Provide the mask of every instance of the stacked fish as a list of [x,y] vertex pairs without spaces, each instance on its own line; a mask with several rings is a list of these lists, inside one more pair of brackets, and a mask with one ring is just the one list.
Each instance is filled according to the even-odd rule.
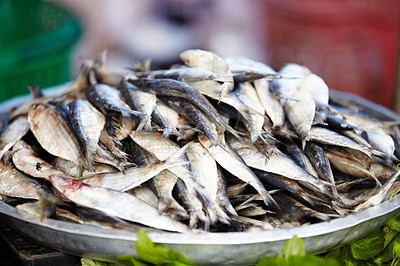
[[380,203],[397,191],[399,173],[397,169],[400,133],[397,121],[381,121],[365,113],[350,108],[337,99],[334,106],[329,99],[329,90],[324,80],[303,65],[287,64],[278,72],[263,64],[244,57],[222,58],[212,52],[200,50],[186,50],[179,56],[184,63],[165,70],[151,70],[149,61],[142,63],[137,62],[131,73],[123,74],[110,71],[105,65],[105,51],[95,60],[88,60],[77,78],[62,95],[55,97],[44,97],[37,86],[31,88],[33,98],[9,112],[0,137],[0,193],[2,200],[14,206],[21,212],[78,223],[136,230],[164,230],[178,232],[208,231],[222,232],[290,227],[325,221],[350,214]]

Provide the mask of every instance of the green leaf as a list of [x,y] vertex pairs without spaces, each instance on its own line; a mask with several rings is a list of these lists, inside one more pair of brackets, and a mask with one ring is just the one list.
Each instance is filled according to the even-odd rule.
[[397,237],[397,238],[393,240],[393,259],[397,259],[400,258],[400,237]]
[[157,244],[152,242],[145,232],[139,231],[137,235],[138,238],[136,243],[136,247],[137,253],[142,261],[158,265],[166,264],[169,265],[196,265],[195,263],[188,259],[178,252],[173,250],[164,248],[161,244]]
[[293,238],[286,241],[281,252],[278,254],[277,258],[287,258],[291,256],[305,256],[306,254],[303,241],[302,239],[297,237],[298,236],[293,236]]
[[398,236],[399,232],[395,230],[391,230],[387,233],[386,233],[385,237],[384,246],[385,247],[394,239]]
[[261,261],[257,263],[256,266],[277,266],[282,264],[278,264],[277,259],[274,257],[264,257],[260,260]]
[[108,266],[117,265],[114,263],[108,262],[104,262],[91,259],[87,258],[81,258],[81,265],[84,266]]
[[138,257],[127,255],[123,255],[125,256],[118,256],[117,259],[118,265],[129,266],[147,266],[150,265],[146,263],[137,258]]
[[385,225],[389,227],[391,231],[392,230],[395,230],[399,232],[400,232],[400,214],[396,216],[388,221]]
[[322,265],[327,266],[339,266],[341,265],[337,262],[333,260],[327,260],[322,257],[310,255],[307,255],[303,256],[292,256],[288,258],[288,265],[299,266],[305,266],[303,265],[312,266],[318,266]]
[[375,256],[384,250],[384,242],[385,232],[384,232],[379,229],[377,229],[365,237],[355,241],[350,244],[352,256],[357,260],[367,260],[374,257]]
[[338,248],[335,249],[331,251],[325,255],[325,259],[329,260],[333,260],[337,262],[341,265],[352,265],[348,263],[350,263],[353,261],[353,257],[352,257],[350,245],[345,245],[345,246]]

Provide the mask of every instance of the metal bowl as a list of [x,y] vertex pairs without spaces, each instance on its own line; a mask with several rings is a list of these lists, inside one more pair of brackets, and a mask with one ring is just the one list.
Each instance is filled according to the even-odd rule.
[[[384,224],[400,211],[400,196],[394,198],[366,210],[327,222],[306,225],[289,229],[276,229],[269,231],[260,230],[245,232],[219,233],[195,233],[185,234],[165,232],[148,232],[149,236],[153,242],[161,243],[166,247],[176,250],[200,265],[251,265],[257,263],[263,256],[276,256],[281,250],[286,240],[296,235],[304,240],[305,248],[308,253],[320,253],[345,244],[368,233]],[[71,254],[100,260],[113,261],[120,255],[136,255],[135,243],[137,236],[135,232],[123,230],[101,228],[87,225],[83,225],[50,219],[40,220],[40,218],[27,214],[21,214],[14,208],[0,201],[0,221],[17,231],[49,247]],[[363,99],[359,100],[353,95],[332,91],[331,98],[339,97],[353,102],[361,107],[368,109],[371,104]],[[372,108],[376,115],[392,120],[400,120],[396,114],[382,107]],[[0,113],[20,104],[28,98],[14,98],[13,100],[0,104]],[[46,91],[47,95],[54,95],[63,90],[65,85]]]

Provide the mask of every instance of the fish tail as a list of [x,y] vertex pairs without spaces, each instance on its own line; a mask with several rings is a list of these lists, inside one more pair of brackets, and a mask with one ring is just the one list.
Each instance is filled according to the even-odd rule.
[[266,190],[264,193],[260,193],[261,196],[264,202],[267,206],[273,205],[274,206],[278,209],[280,210],[281,209],[279,205],[278,204]]
[[177,217],[185,219],[189,218],[189,215],[185,209],[177,202],[172,198],[160,198],[159,202],[158,207],[159,212],[162,213],[173,216],[177,216]]
[[225,224],[228,224],[229,225],[231,220],[227,214],[221,207],[217,206],[216,207],[216,213],[219,221]]
[[139,131],[143,129],[143,127],[146,131],[150,131],[152,130],[151,121],[151,117],[148,115],[147,114],[143,114],[142,116],[141,114],[141,121],[138,126],[136,130],[137,131]]
[[184,146],[178,151],[173,154],[162,162],[165,168],[166,169],[170,167],[181,165],[185,165],[189,163],[189,161],[185,160],[182,159],[182,155],[184,154],[191,143],[191,142]]

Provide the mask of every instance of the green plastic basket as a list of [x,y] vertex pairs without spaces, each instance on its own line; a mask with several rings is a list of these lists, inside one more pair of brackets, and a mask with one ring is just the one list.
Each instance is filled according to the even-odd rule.
[[0,28],[0,101],[4,100],[17,95],[28,93],[27,85],[39,84],[42,88],[56,85],[70,80],[69,58],[71,49],[81,35],[81,28],[77,20],[69,13],[65,10],[53,4],[36,0],[0,0]]

